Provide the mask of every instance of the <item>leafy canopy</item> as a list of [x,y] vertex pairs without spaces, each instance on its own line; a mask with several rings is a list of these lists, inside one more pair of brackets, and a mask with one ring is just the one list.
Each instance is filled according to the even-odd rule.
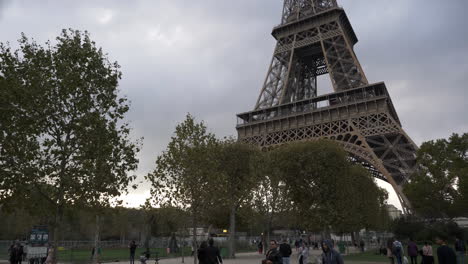
[[65,30],[56,38],[55,45],[48,41],[44,47],[23,35],[19,41],[19,50],[12,50],[8,44],[0,43],[0,101],[0,203],[11,206],[29,206],[30,211],[48,206],[47,211],[55,211],[71,205],[101,206],[111,204],[114,198],[120,196],[135,177],[127,174],[136,169],[138,162],[136,155],[139,150],[139,142],[131,141],[129,125],[122,120],[129,109],[127,99],[119,96],[118,83],[122,75],[117,62],[110,62],[107,56],[91,39],[87,32],[70,30]]

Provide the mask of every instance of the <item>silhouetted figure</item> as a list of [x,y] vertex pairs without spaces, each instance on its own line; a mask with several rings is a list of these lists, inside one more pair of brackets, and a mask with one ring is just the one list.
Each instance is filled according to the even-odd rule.
[[446,244],[447,239],[444,237],[437,237],[436,239],[436,243],[439,244],[439,249],[438,247],[437,252],[439,263],[440,264],[456,264],[456,255],[453,249],[447,246],[447,242]]
[[129,245],[130,255],[130,264],[134,264],[135,258],[135,254],[137,246],[134,240],[132,240]]
[[211,237],[208,242],[209,245],[206,250],[207,259],[207,263],[210,264],[218,264],[223,263],[220,253],[220,250],[215,246],[214,245],[214,241]]

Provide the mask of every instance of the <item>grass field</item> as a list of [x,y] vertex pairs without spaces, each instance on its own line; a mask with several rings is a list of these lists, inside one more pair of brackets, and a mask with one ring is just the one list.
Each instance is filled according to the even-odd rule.
[[345,263],[346,261],[363,262],[369,262],[388,263],[389,261],[387,257],[382,255],[378,255],[373,251],[367,251],[369,252],[352,254],[345,256],[344,257]]
[[[372,250],[364,253],[360,253],[352,254],[345,256],[344,259],[346,261],[361,262],[365,263],[366,262],[387,263],[389,263],[389,260],[386,256],[382,255],[378,255],[376,254],[376,250]],[[434,258],[437,259],[437,250],[438,246],[434,245],[432,245],[433,249]],[[420,262],[422,256],[418,256],[418,262]],[[423,245],[417,247],[417,248],[421,249]]]
[[[92,250],[87,248],[72,249],[66,248],[58,251],[58,257],[61,262],[71,263],[75,264],[89,263],[91,258]],[[103,248],[100,253],[100,260],[103,262],[124,261],[129,259],[129,248]],[[151,259],[153,259],[157,256],[159,258],[166,258],[181,257],[183,252],[184,256],[191,256],[191,247],[186,247],[182,249],[181,248],[178,253],[167,254],[166,248],[150,248],[151,255]],[[0,248],[0,260],[7,260],[8,258],[7,248]],[[145,250],[144,248],[137,248],[136,252],[135,257],[138,260]],[[247,249],[238,248],[237,252],[248,252],[255,251],[255,248]],[[226,248],[221,248],[221,255],[226,254],[227,250]]]

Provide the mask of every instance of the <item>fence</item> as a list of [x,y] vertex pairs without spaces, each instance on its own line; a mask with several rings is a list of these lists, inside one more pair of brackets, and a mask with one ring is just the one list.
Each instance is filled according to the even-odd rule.
[[[94,246],[94,241],[60,241],[58,244],[58,257],[61,263],[79,264],[90,263]],[[177,238],[178,251],[171,252],[167,249],[170,241],[169,237],[162,238],[154,238],[149,241],[151,259],[157,258],[165,258],[186,256],[191,256],[192,252],[192,237]],[[105,262],[110,262],[126,260],[129,258],[129,250],[128,246],[131,241],[125,241],[119,240],[117,241],[101,241],[98,251],[100,257],[100,261]],[[236,240],[236,251],[241,252],[254,251],[256,247],[251,240],[244,239],[242,240]],[[0,241],[0,260],[8,260],[8,249],[14,241],[9,240],[7,241]],[[223,253],[227,252],[228,240],[224,237],[214,237],[216,246],[220,248]],[[141,242],[136,252],[137,259],[146,250]],[[199,243],[207,237],[201,237],[197,239]]]

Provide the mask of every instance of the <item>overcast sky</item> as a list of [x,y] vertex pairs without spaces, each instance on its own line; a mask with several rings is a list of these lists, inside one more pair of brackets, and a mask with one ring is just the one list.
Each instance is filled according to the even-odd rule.
[[[14,46],[21,32],[41,43],[55,38],[64,27],[89,31],[93,40],[108,54],[111,60],[118,61],[122,67],[123,77],[120,86],[121,92],[131,100],[132,106],[128,118],[134,128],[133,137],[144,137],[144,145],[140,154],[139,179],[153,169],[156,156],[165,148],[176,125],[189,112],[200,120],[204,120],[212,132],[220,136],[235,135],[236,113],[253,110],[273,52],[275,41],[270,35],[272,27],[279,24],[283,0],[154,0],[150,1],[86,0],[0,0],[0,42],[10,42]],[[345,9],[359,39],[355,50],[370,82],[385,81],[405,130],[418,145],[425,141],[449,136],[453,132],[468,132],[467,102],[468,62],[468,0],[337,0]],[[139,188],[126,199],[129,206],[137,206],[148,196],[149,184],[142,182]],[[323,87],[318,91],[325,94],[331,86],[322,79]],[[393,193],[389,203],[398,203]]]

